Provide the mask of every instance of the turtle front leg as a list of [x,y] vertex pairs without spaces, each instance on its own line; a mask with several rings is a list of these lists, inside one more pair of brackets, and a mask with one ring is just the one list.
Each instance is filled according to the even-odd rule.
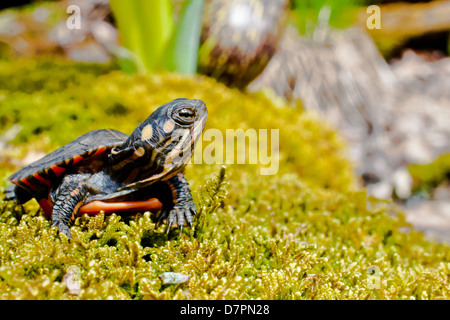
[[61,232],[71,239],[70,228],[70,222],[74,219],[87,196],[86,178],[81,175],[70,175],[65,177],[63,181],[57,189],[52,194],[54,204],[51,217],[52,221],[52,226],[56,226],[59,230]]
[[193,217],[196,213],[196,209],[187,180],[182,173],[178,173],[178,174],[168,180],[164,181],[169,185],[172,193],[173,206],[170,211],[166,210],[160,215],[159,221],[167,218],[168,222],[168,229],[167,231],[168,233],[172,225],[176,222],[176,224],[180,229],[181,232],[186,221],[191,228],[193,221]]

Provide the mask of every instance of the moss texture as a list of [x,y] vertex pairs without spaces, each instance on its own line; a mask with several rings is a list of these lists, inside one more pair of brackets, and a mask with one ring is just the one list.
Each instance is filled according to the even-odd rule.
[[[16,124],[23,128],[0,154],[0,186],[7,186],[6,177],[19,168],[22,159],[33,151],[48,152],[93,129],[112,128],[129,133],[158,106],[178,97],[203,99],[210,113],[206,129],[279,129],[280,168],[276,175],[264,176],[259,174],[260,165],[228,165],[225,177],[220,164],[188,165],[187,173],[199,211],[193,229],[188,228],[181,234],[176,229],[166,236],[164,226],[156,228],[148,212],[133,216],[103,215],[78,217],[72,229],[73,240],[69,242],[42,216],[36,203],[31,201],[22,207],[10,202],[0,201],[0,298],[9,299],[339,299],[450,299],[450,246],[430,242],[412,228],[393,204],[372,199],[355,186],[352,166],[345,158],[345,147],[337,134],[314,116],[272,101],[264,95],[249,95],[233,90],[204,77],[187,78],[172,74],[143,75],[125,75],[111,66],[86,65],[51,61],[0,61],[0,132],[5,132]],[[62,279],[71,265],[80,268],[80,295],[70,295]],[[158,276],[165,272],[178,272],[189,276],[188,282],[180,284],[163,284]]]

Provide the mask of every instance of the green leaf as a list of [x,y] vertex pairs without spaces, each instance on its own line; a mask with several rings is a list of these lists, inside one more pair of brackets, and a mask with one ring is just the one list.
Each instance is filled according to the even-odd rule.
[[194,74],[197,70],[197,58],[201,31],[204,0],[188,0],[185,6],[175,32],[167,49],[165,57],[163,59],[164,66],[170,71],[179,72],[185,74]]
[[173,11],[171,0],[130,0],[126,1],[118,0],[110,0],[111,9],[117,21],[118,28],[123,45],[134,54],[136,64],[140,72],[147,72],[158,68],[158,61],[160,61],[162,53],[171,37],[174,28]]
[[[352,24],[356,21],[357,10],[358,6],[363,5],[365,1],[361,0],[317,0],[313,1],[309,0],[293,0],[293,8],[296,15],[296,25],[301,35],[312,35],[317,27],[318,23],[327,23],[331,26],[337,28],[345,28]],[[329,16],[324,15],[324,21],[320,21],[319,15],[324,8],[328,8],[329,12]]]

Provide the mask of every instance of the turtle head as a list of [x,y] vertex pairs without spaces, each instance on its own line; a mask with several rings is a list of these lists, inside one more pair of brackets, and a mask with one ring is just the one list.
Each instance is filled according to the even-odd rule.
[[195,145],[204,128],[207,117],[207,111],[205,103],[201,100],[177,99],[160,107],[155,111],[143,122],[139,125],[122,145],[112,149],[110,156],[110,166],[113,172],[117,175],[126,183],[133,185],[140,183],[148,184],[158,181],[168,179],[181,171],[191,158]]

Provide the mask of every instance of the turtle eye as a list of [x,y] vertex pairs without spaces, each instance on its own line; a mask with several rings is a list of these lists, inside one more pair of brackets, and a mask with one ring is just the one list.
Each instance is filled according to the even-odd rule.
[[179,114],[180,118],[187,120],[191,120],[194,119],[195,115],[195,111],[194,113],[193,110],[187,109],[181,109],[178,114]]
[[191,124],[195,121],[196,115],[196,113],[194,109],[188,108],[181,108],[176,111],[173,116],[175,117],[173,118],[179,122],[179,123],[183,125],[187,125]]

